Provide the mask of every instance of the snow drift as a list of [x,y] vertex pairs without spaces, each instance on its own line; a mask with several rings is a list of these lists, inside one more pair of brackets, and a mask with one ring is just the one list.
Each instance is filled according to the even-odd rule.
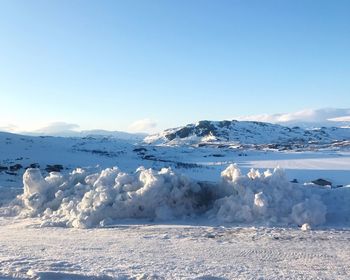
[[199,217],[206,217],[220,223],[241,223],[271,225],[301,225],[306,223],[313,226],[325,224],[327,215],[327,207],[322,198],[322,189],[290,183],[286,177],[284,171],[278,168],[272,172],[268,170],[263,173],[253,169],[246,175],[242,175],[237,165],[231,165],[222,172],[220,181],[216,183],[199,182],[175,173],[169,167],[158,171],[141,167],[131,174],[125,173],[115,167],[106,169],[98,173],[90,174],[82,169],[77,169],[69,174],[64,175],[53,171],[44,179],[39,169],[27,169],[23,177],[24,190],[23,194],[19,195],[12,209],[21,217],[41,217],[43,226],[58,226],[84,228],[108,225],[121,219],[142,218],[157,220],[168,220]]

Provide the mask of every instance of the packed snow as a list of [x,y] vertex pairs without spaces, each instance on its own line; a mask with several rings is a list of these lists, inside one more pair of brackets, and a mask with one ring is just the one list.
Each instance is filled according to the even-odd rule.
[[123,223],[107,228],[96,228],[87,230],[51,227],[40,228],[36,219],[0,219],[0,279],[37,279],[50,280],[54,279],[85,280],[100,279],[109,280],[113,279],[124,280],[166,280],[171,279],[204,280],[259,279],[332,279],[347,280],[350,276],[350,231],[335,229],[302,231],[297,228],[280,228],[225,226],[218,226],[199,221],[191,224],[179,223],[174,224],[144,223],[140,224]]

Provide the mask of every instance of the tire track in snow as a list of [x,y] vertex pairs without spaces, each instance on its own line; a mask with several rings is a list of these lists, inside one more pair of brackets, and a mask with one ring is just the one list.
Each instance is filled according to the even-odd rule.
[[334,259],[338,257],[332,255],[320,253],[316,253],[297,251],[285,251],[273,249],[259,249],[253,248],[255,249],[249,249],[243,250],[239,253],[238,257],[249,258],[257,258],[264,261],[273,261],[293,259],[294,260],[302,260],[308,262],[315,259],[319,260],[321,259],[334,261]]

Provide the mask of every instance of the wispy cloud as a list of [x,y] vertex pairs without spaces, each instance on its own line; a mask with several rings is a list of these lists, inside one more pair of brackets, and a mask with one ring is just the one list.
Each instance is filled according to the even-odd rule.
[[6,124],[8,125],[4,125],[0,126],[0,131],[10,132],[14,132],[18,131],[18,127],[16,125],[12,124]]
[[338,117],[330,119],[329,120],[329,121],[338,122],[350,122],[350,115],[348,116]]
[[291,113],[271,114],[267,114],[247,116],[236,117],[235,119],[240,120],[250,120],[266,122],[282,124],[287,125],[299,125],[308,126],[306,125],[317,126],[323,125],[325,126],[338,125],[342,125],[350,121],[350,108],[323,108],[321,109],[307,109]]
[[64,132],[65,133],[75,131],[80,128],[78,124],[67,123],[65,122],[53,122],[46,125],[46,126],[36,130],[37,131],[33,131],[37,133],[50,134],[56,134]]
[[157,126],[157,122],[148,118],[144,119],[138,120],[134,122],[129,126],[129,130],[135,132],[152,132]]

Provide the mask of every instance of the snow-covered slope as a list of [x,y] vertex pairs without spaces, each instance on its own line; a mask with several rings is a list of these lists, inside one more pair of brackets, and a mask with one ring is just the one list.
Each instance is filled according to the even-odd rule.
[[[244,143],[255,140],[252,132],[247,131],[243,134],[237,134],[243,143],[239,144],[231,141],[236,135],[232,131],[226,128],[226,133],[231,137],[229,141],[223,141],[224,137],[216,131],[216,136],[201,137],[197,136],[192,136],[184,138],[176,138],[171,141],[166,140],[173,145],[160,145],[156,143],[164,143],[165,136],[160,137],[151,144],[101,136],[73,138],[68,137],[28,136],[0,132],[0,187],[22,187],[22,175],[28,167],[39,167],[45,176],[51,171],[59,171],[67,173],[78,167],[98,172],[105,168],[117,166],[126,172],[132,172],[141,166],[157,170],[170,167],[177,172],[198,180],[215,181],[219,176],[221,171],[226,168],[229,164],[238,163],[244,172],[248,172],[250,168],[274,168],[278,166],[285,168],[290,180],[297,179],[306,183],[319,178],[328,179],[336,185],[346,185],[350,183],[350,159],[349,148],[350,141],[340,141],[329,144],[313,144],[297,145],[292,143],[286,144],[272,144],[268,142],[271,134],[276,136],[276,129],[280,130],[281,139],[291,139],[288,130],[280,126],[265,124],[249,123],[249,125],[258,127],[261,143],[263,138],[268,144],[254,145],[248,145]],[[347,139],[346,135],[350,129],[328,129],[333,135],[322,139]],[[194,139],[195,145],[184,145]],[[237,123],[236,126],[244,126],[245,123]],[[209,138],[221,138],[221,141]],[[199,126],[195,129],[199,131]]]
[[270,123],[246,121],[201,121],[195,124],[189,124],[185,126],[166,130],[158,134],[147,136],[144,141],[149,144],[182,145],[211,145],[215,144],[248,145],[270,145],[277,144],[286,147],[316,145],[328,145],[350,140],[350,129],[346,128],[328,127],[323,127],[319,129],[305,129],[298,127],[292,127],[292,128]]
[[147,136],[147,134],[143,133],[131,133],[119,131],[111,131],[105,130],[95,129],[93,130],[89,130],[75,131],[71,130],[59,131],[46,131],[26,132],[22,133],[25,135],[32,136],[44,136],[67,137],[76,137],[80,138],[85,137],[112,137],[123,140],[139,141],[143,139],[143,138]]
[[76,138],[60,137],[42,136],[36,137],[0,132],[0,186],[20,186],[23,173],[29,167],[37,167],[46,172],[55,171],[65,171],[73,169],[77,167],[92,168],[119,165],[128,170],[129,168],[133,169],[138,167],[137,158],[136,153],[133,152],[134,146],[134,142],[110,137],[88,137]]

